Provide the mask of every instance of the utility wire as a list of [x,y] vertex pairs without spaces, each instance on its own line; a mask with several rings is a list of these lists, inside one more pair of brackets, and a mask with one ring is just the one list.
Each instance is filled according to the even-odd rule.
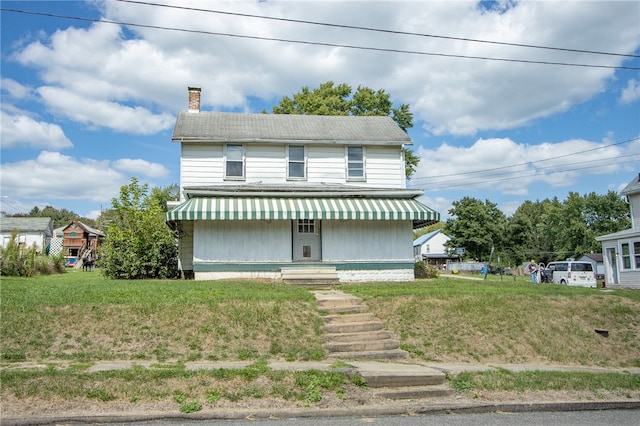
[[201,12],[259,19],[303,24],[346,29],[350,29],[399,35],[407,35],[421,37],[480,43],[519,47],[578,53],[615,56],[633,58],[640,58],[640,55],[615,53],[598,51],[555,47],[527,44],[505,42],[467,38],[421,33],[357,26],[342,24],[338,24],[314,21],[275,17],[206,9],[163,4],[132,0],[115,0],[121,2],[135,4],[200,12]]
[[296,44],[332,47],[392,53],[410,54],[427,56],[482,60],[502,62],[547,65],[565,66],[587,68],[593,68],[638,71],[640,67],[600,65],[594,64],[573,63],[500,58],[466,55],[460,55],[396,49],[371,47],[343,44],[297,40],[268,37],[253,36],[198,30],[123,22],[103,19],[87,18],[65,15],[61,15],[50,13],[29,11],[7,8],[0,8],[0,11],[7,12],[18,13],[89,22],[119,25],[142,28],[155,29],[196,34],[211,35],[246,39],[268,41],[272,41]]
[[481,173],[506,169],[525,165],[529,165],[552,160],[573,156],[579,154],[596,151],[598,150],[629,143],[640,139],[640,136],[620,142],[609,144],[594,148],[556,156],[538,160],[525,162],[512,165],[498,167],[486,169],[482,169],[471,171],[443,175],[439,175],[427,177],[417,177],[411,179],[434,179],[446,177],[456,176]]
[[[472,185],[477,186],[494,182],[498,182],[508,180],[516,180],[536,177],[540,175],[534,170],[533,173],[527,174],[522,173],[518,175],[480,181],[476,180],[470,181],[468,179],[461,183],[446,184],[443,186],[438,186],[437,182],[430,184],[428,188],[426,188],[425,184],[416,186],[416,187],[431,191],[440,191],[446,189],[465,187]],[[588,169],[593,170],[595,166],[584,166],[586,167],[566,168],[561,170],[549,172],[547,173],[550,175]],[[630,160],[628,161],[619,161],[609,164],[603,164],[599,167],[602,167],[614,164],[636,163],[636,160]]]

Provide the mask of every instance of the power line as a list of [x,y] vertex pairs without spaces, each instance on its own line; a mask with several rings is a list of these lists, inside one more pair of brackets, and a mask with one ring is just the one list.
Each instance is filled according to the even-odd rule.
[[[475,186],[480,186],[484,184],[509,180],[515,180],[531,178],[539,176],[537,171],[528,174],[522,173],[514,176],[500,177],[495,179],[479,180],[471,180],[465,179],[464,182],[458,183],[450,183],[444,182],[444,186],[438,186],[438,181],[430,185],[428,189],[424,184],[416,187],[424,187],[426,189],[433,191],[440,191],[446,189],[465,187],[472,185]],[[588,169],[593,170],[595,166],[584,166],[586,167],[566,168],[556,171],[546,172],[550,175]],[[636,163],[637,160],[630,160],[628,161],[617,161],[614,163],[610,163],[602,164],[595,167],[602,167],[606,166],[630,163]],[[580,163],[571,163],[575,165]],[[454,182],[460,181],[459,179]]]
[[529,161],[511,165],[485,169],[441,175],[425,177],[416,177],[415,180],[422,179],[434,179],[446,177],[457,176],[482,173],[500,170],[543,162],[573,156],[579,154],[595,151],[615,146],[626,144],[640,139],[640,136],[620,142],[609,144],[594,148],[561,155],[533,161]]
[[548,50],[614,56],[633,58],[640,58],[640,55],[615,53],[589,50],[555,47],[527,44],[505,42],[479,39],[458,37],[394,30],[339,24],[305,20],[266,16],[199,8],[171,5],[132,0],[115,0],[121,2],[134,4],[201,12],[219,14],[234,16],[277,21],[346,29],[350,29],[399,35],[407,35],[421,37],[490,44]]
[[460,55],[418,51],[361,46],[344,44],[307,41],[268,37],[254,36],[198,30],[144,24],[132,23],[102,19],[86,18],[76,16],[62,15],[50,13],[29,11],[6,8],[0,8],[0,11],[26,14],[81,21],[85,22],[102,23],[152,29],[208,35],[256,40],[328,47],[333,47],[391,53],[409,54],[426,56],[481,60],[501,62],[563,66],[589,68],[624,70],[639,71],[640,67],[600,65],[594,64],[572,63],[548,61],[516,59],[501,58],[467,55]]

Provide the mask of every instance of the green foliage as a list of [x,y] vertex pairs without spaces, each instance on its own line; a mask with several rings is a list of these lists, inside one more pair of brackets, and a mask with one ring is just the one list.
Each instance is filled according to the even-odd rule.
[[58,209],[51,206],[47,206],[41,209],[36,206],[32,208],[28,215],[30,217],[50,217],[53,221],[53,229],[67,225],[73,221],[79,220],[90,226],[97,226],[94,220],[89,218],[81,217],[77,214],[64,208]]
[[482,261],[489,259],[492,248],[503,246],[504,237],[507,223],[505,215],[498,209],[497,205],[488,200],[482,201],[469,197],[465,197],[459,201],[453,202],[453,208],[449,210],[450,217],[447,221],[444,231],[451,239],[448,243],[449,250],[460,247],[465,247],[465,257]]
[[414,274],[415,278],[425,278],[429,279],[433,278],[437,278],[439,274],[436,268],[432,266],[428,265],[423,261],[419,261],[414,264]]
[[[403,104],[398,108],[394,108],[389,95],[382,88],[376,91],[368,87],[358,86],[357,90],[353,92],[351,86],[345,83],[335,85],[331,80],[312,90],[305,86],[302,90],[291,97],[286,96],[281,99],[278,104],[271,109],[274,114],[340,115],[367,116],[390,116],[405,133],[412,125],[413,116],[408,105]],[[413,175],[420,160],[411,150],[404,149],[406,178],[410,178]]]
[[148,195],[148,185],[139,185],[137,178],[132,178],[129,184],[121,187],[119,199],[112,199],[113,218],[106,231],[106,238],[101,250],[101,264],[103,272],[107,277],[117,279],[172,278],[177,277],[177,249],[174,235],[164,221],[163,195],[161,190]]
[[15,229],[5,247],[0,248],[0,275],[7,276],[21,276],[30,277],[38,275],[45,275],[64,272],[64,256],[58,255],[50,257],[38,254],[35,244],[26,250],[21,249],[17,241],[18,232]]

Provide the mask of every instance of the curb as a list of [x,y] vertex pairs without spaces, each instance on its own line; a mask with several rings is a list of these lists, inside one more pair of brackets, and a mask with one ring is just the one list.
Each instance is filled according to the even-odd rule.
[[178,420],[191,421],[259,419],[281,419],[331,417],[358,417],[412,415],[471,414],[477,414],[497,412],[510,413],[535,412],[555,412],[617,410],[635,410],[640,409],[640,401],[605,401],[599,402],[510,403],[453,405],[449,404],[436,404],[423,407],[423,403],[403,405],[385,408],[367,407],[340,409],[296,409],[271,411],[262,409],[258,410],[245,409],[227,413],[215,412],[203,412],[190,414],[174,413],[140,414],[136,415],[118,414],[108,414],[92,416],[70,416],[19,418],[2,418],[2,426],[24,426],[62,424],[74,423],[78,424],[129,423],[148,421],[174,421]]

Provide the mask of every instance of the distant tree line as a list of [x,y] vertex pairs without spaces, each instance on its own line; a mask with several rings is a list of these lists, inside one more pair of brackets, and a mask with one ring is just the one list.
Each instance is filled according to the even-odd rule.
[[630,209],[625,200],[613,190],[604,195],[593,193],[582,195],[571,191],[562,203],[557,197],[540,201],[525,201],[511,217],[507,217],[495,204],[488,200],[483,201],[469,197],[465,197],[453,203],[453,207],[449,210],[450,217],[444,225],[443,232],[451,238],[447,246],[453,254],[457,248],[464,248],[464,258],[482,261],[488,261],[493,252],[492,262],[496,265],[499,258],[503,265],[512,264],[516,265],[532,259],[545,263],[555,260],[578,257],[586,253],[601,252],[601,244],[594,239],[598,236],[620,231],[631,227]]

